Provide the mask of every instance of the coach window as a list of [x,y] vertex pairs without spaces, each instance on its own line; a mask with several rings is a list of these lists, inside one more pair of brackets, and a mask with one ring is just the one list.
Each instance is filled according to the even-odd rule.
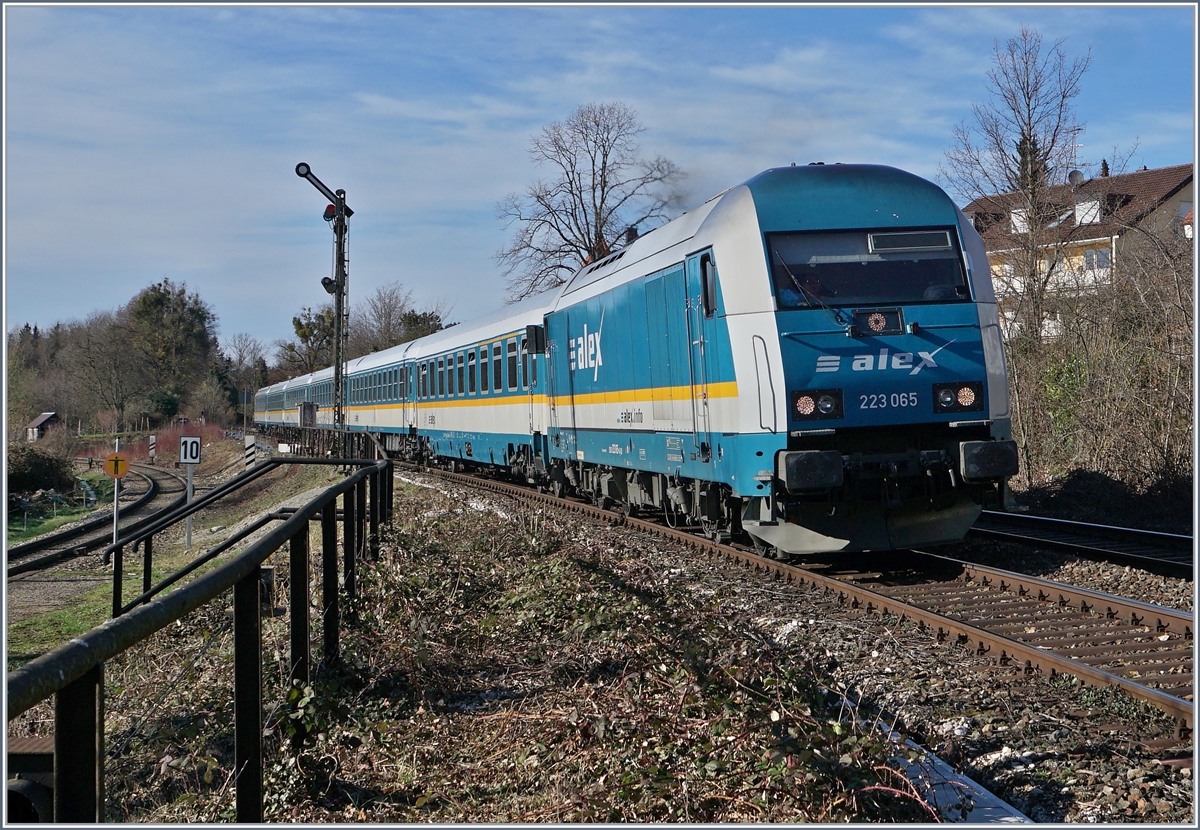
[[481,393],[485,393],[489,392],[488,346],[483,346],[480,350],[480,361],[479,365],[480,377],[480,387]]
[[502,348],[500,343],[495,343],[492,348],[493,384],[493,389],[498,392],[503,391],[502,352]]
[[444,397],[445,393],[445,373],[444,358],[439,358],[436,362],[437,394],[438,397]]
[[466,367],[468,382],[468,393],[474,395],[476,392],[476,376],[475,372],[476,366],[476,352],[473,350],[467,354],[467,367]]
[[530,372],[528,344],[526,338],[522,336],[519,340],[519,348],[521,359],[521,387],[526,390],[529,386]]
[[427,368],[425,364],[421,364],[418,368],[419,387],[418,392],[419,398],[423,400],[426,396],[427,382]]
[[508,390],[516,390],[518,386],[518,370],[517,343],[515,339],[510,339],[506,342],[508,382]]
[[465,358],[463,353],[459,353],[457,356],[458,393],[461,396],[466,394],[465,377]]
[[454,368],[455,356],[452,354],[446,357],[447,371],[446,370],[447,379],[447,393],[448,397],[454,397],[456,393],[455,374]]

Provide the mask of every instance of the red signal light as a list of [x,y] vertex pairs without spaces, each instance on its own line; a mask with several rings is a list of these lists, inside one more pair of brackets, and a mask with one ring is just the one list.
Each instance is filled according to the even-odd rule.
[[336,207],[332,204],[328,204],[324,212],[323,217],[325,221],[332,221],[336,214]]

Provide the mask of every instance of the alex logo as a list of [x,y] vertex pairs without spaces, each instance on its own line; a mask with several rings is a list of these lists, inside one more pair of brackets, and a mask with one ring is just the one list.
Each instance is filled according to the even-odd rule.
[[602,313],[599,330],[593,333],[588,331],[586,322],[583,328],[583,335],[571,340],[571,348],[569,354],[569,367],[572,372],[578,369],[593,369],[593,380],[598,379],[598,370],[603,364],[601,344],[603,325],[603,313]]
[[[950,341],[931,352],[919,351],[915,354],[919,361],[914,366],[914,354],[910,352],[891,352],[886,348],[880,349],[878,354],[862,354],[853,356],[851,366],[852,371],[907,370],[910,376],[917,375],[924,368],[938,368],[935,356],[954,341]],[[817,358],[815,371],[819,373],[836,372],[841,368],[841,355],[823,355]]]

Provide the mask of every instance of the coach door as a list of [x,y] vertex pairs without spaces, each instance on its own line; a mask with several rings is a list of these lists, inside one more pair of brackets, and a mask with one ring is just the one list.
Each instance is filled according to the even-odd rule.
[[685,279],[687,298],[687,318],[689,349],[689,366],[693,419],[693,442],[697,460],[708,461],[712,458],[711,415],[709,397],[709,384],[714,368],[711,361],[715,356],[715,350],[709,347],[716,329],[716,272],[711,250],[688,257],[685,268]]

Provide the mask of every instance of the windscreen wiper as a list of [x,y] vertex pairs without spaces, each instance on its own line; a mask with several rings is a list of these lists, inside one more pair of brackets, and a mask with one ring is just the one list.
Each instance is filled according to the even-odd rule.
[[789,277],[799,293],[800,293],[810,307],[817,305],[829,313],[836,323],[845,329],[849,329],[849,323],[845,322],[838,313],[825,304],[816,294],[811,294],[806,290],[789,269],[778,250],[775,250],[776,255],[785,272]]

